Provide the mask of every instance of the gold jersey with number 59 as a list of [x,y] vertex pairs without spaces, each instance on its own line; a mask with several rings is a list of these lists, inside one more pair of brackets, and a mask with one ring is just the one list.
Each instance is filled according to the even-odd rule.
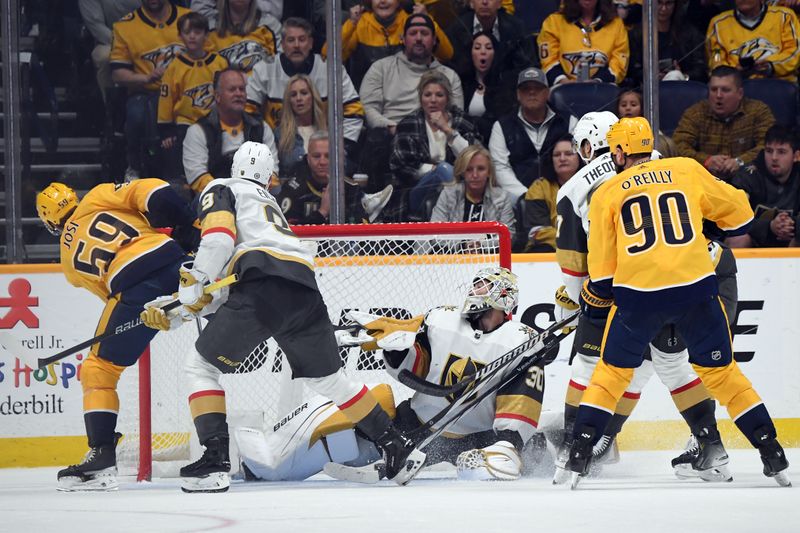
[[613,280],[614,300],[633,306],[658,306],[681,301],[690,301],[716,290],[713,265],[707,249],[707,241],[702,232],[704,219],[713,220],[723,231],[742,231],[754,217],[745,193],[716,178],[697,162],[688,158],[667,158],[636,165],[611,178],[596,190],[589,207],[588,268],[592,282]]

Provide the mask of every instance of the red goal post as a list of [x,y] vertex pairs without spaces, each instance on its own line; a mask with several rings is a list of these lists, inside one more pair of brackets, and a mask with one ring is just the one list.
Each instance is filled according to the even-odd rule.
[[[508,227],[498,222],[443,223],[428,223],[298,226],[291,228],[300,239],[315,242],[317,249],[315,269],[318,284],[334,324],[339,326],[348,310],[355,309],[406,318],[423,313],[436,306],[447,304],[461,305],[467,285],[476,271],[487,266],[511,267],[511,239]],[[160,333],[138,363],[138,372],[129,370],[120,382],[121,409],[118,427],[125,436],[118,449],[118,462],[121,474],[135,474],[138,480],[177,475],[177,467],[190,461],[198,452],[185,392],[181,381],[182,361],[198,334],[199,326],[188,324],[175,332]],[[258,346],[236,374],[222,376],[230,425],[240,424],[268,427],[310,394],[292,380],[278,346],[271,340]],[[388,382],[379,352],[363,352],[359,347],[339,349],[346,370],[368,383]],[[402,385],[391,382],[398,400],[411,394]]]

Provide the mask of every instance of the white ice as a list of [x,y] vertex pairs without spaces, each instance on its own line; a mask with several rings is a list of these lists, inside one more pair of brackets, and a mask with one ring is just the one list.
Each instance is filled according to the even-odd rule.
[[[453,470],[423,473],[406,488],[385,481],[372,486],[336,482],[322,475],[301,483],[234,483],[225,494],[183,494],[176,480],[159,480],[150,484],[124,480],[118,493],[60,493],[55,490],[56,468],[0,470],[0,531],[17,533],[172,532],[230,531],[351,533],[358,532],[528,532],[551,533],[566,531],[579,533],[624,532],[665,532],[776,533],[800,531],[800,493],[797,487],[783,488],[761,474],[761,463],[755,450],[729,450],[734,482],[719,484],[677,480],[668,465],[673,452],[624,452],[620,464],[607,466],[601,478],[584,480],[575,491],[552,485],[548,477],[532,477],[513,482],[456,482]],[[800,487],[800,448],[787,450],[791,476]]]

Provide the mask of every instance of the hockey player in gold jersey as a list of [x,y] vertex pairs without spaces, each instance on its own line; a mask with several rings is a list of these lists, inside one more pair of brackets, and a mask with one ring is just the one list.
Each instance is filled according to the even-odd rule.
[[[745,231],[754,216],[744,193],[713,177],[699,163],[687,158],[649,159],[654,145],[652,130],[646,118],[624,118],[609,129],[607,139],[615,165],[621,172],[596,190],[589,207],[588,267],[590,279],[585,282],[580,295],[582,311],[591,318],[607,319],[599,361],[578,409],[567,468],[573,471],[573,488],[589,469],[593,448],[641,360],[645,346],[665,323],[673,323],[688,347],[692,365],[713,397],[726,407],[734,422],[761,454],[765,474],[784,486],[790,484],[786,472],[788,463],[777,439],[775,427],[759,396],[733,360],[733,350],[724,307],[718,296],[718,284],[702,230],[704,218],[716,223],[719,228],[732,234]],[[698,437],[701,454],[709,467],[725,455],[716,426],[710,424]]]
[[[61,266],[68,283],[91,291],[106,303],[97,327],[97,334],[110,331],[138,317],[145,303],[164,292],[174,290],[180,265],[187,258],[180,243],[154,228],[174,227],[173,235],[188,237],[183,244],[190,249],[200,234],[193,226],[195,218],[190,208],[164,181],[157,179],[142,179],[128,184],[102,184],[89,191],[81,202],[71,187],[54,182],[37,195],[36,203],[39,216],[50,231],[60,237]],[[115,446],[120,435],[115,433],[119,401],[116,389],[121,372],[135,363],[156,332],[148,328],[137,327],[93,345],[81,368],[81,384],[83,388],[84,419],[90,451],[83,463],[61,470],[58,474],[59,490],[111,490],[117,488]]]
[[800,24],[794,11],[790,8],[771,4],[765,0],[736,0],[736,9],[723,12],[712,19],[709,23],[706,42],[709,72],[719,66],[723,65],[741,69],[744,77],[782,79],[793,83],[797,83],[797,71],[800,64]]

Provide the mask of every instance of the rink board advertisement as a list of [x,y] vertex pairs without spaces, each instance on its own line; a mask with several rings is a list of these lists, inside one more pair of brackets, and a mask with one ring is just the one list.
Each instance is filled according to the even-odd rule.
[[[735,356],[765,402],[777,423],[781,440],[788,446],[800,447],[800,359],[797,348],[800,337],[800,311],[795,296],[800,293],[800,253],[787,250],[769,252],[749,250],[739,254],[739,304],[733,328]],[[80,376],[80,363],[89,353],[85,350],[34,372],[12,351],[0,347],[0,467],[54,465],[77,461],[85,449]],[[0,329],[11,335],[10,340],[24,346],[26,353],[40,357],[49,356],[92,337],[103,303],[87,291],[69,286],[56,265],[0,266]],[[680,447],[688,431],[680,419],[665,387],[654,377],[643,391],[642,398],[620,437],[621,447],[631,449],[650,449]],[[520,279],[520,305],[517,319],[527,314],[539,328],[547,327],[552,321],[553,292],[562,283],[552,254],[524,254],[514,256],[513,269]],[[569,379],[569,340],[562,344],[558,359],[547,367],[544,408],[556,422],[560,419],[566,385]],[[718,408],[721,429],[732,447],[745,446],[744,442],[732,428],[724,409]],[[132,401],[121,395],[121,402]],[[458,305],[462,302],[440,302]]]

